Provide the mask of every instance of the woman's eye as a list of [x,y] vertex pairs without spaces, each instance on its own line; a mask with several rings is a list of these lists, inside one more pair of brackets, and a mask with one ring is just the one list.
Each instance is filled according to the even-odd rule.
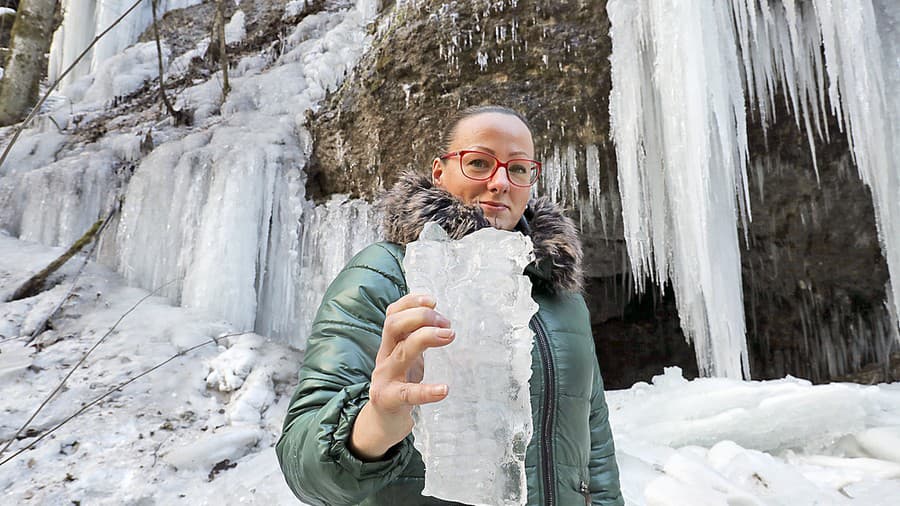
[[487,161],[489,160],[476,158],[477,159],[472,159],[467,162],[467,165],[473,168],[478,169],[485,169],[489,168],[491,164]]
[[526,166],[521,164],[514,164],[509,166],[510,173],[511,172],[517,174],[526,174],[530,173],[530,169]]

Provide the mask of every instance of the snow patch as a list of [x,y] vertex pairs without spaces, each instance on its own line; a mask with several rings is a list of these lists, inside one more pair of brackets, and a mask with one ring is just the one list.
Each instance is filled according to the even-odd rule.
[[219,462],[227,460],[234,462],[247,455],[250,451],[260,440],[262,436],[262,430],[256,427],[242,426],[240,427],[227,427],[184,445],[172,448],[162,455],[163,459],[178,470],[210,470]]
[[233,44],[242,41],[246,35],[246,27],[245,29],[246,16],[242,10],[237,10],[231,18],[224,28],[226,44]]
[[210,361],[208,367],[209,371],[206,377],[206,383],[208,387],[216,389],[221,392],[232,392],[240,388],[255,365],[257,360],[256,348],[261,344],[262,338],[255,335],[245,335],[233,345]]

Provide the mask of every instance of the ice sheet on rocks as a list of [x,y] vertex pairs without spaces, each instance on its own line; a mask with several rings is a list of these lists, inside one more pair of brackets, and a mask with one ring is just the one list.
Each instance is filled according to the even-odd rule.
[[[135,3],[131,0],[61,0],[61,10],[64,14],[62,22],[54,34],[50,48],[48,74],[50,82],[56,80],[90,44],[94,38],[109,27]],[[151,2],[144,2],[123,19],[107,34],[98,40],[95,46],[87,52],[87,56],[63,79],[63,86],[88,73],[94,71],[105,61],[134,43],[145,29],[151,24],[153,17]],[[198,4],[203,0],[160,0],[157,5],[159,17],[168,11]]]
[[900,466],[893,460],[900,450],[900,388],[896,385],[865,386],[852,384],[813,385],[807,381],[793,378],[765,381],[744,381],[708,378],[686,381],[678,368],[667,368],[664,374],[654,377],[652,384],[638,383],[628,390],[606,392],[626,505],[641,506],[725,505],[729,504],[798,506],[856,504],[893,505],[884,498],[898,497]]
[[417,240],[407,246],[404,267],[410,292],[431,294],[437,301],[436,309],[451,321],[457,337],[449,346],[426,350],[423,383],[444,383],[449,385],[449,396],[442,402],[420,406],[414,414],[416,422],[413,431],[416,447],[422,455],[426,468],[423,494],[468,504],[489,505],[518,505],[526,503],[525,450],[533,432],[529,388],[533,334],[528,325],[538,306],[531,298],[531,281],[521,273],[533,259],[531,240],[519,233],[487,228],[453,242],[437,224],[428,223]]

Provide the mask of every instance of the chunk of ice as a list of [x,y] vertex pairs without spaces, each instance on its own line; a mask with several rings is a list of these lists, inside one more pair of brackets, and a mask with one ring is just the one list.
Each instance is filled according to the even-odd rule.
[[486,228],[457,241],[450,240],[438,225],[430,223],[425,226],[418,240],[408,245],[404,265],[410,292],[430,293],[437,301],[436,309],[451,321],[457,337],[449,346],[426,350],[423,383],[448,383],[450,395],[441,402],[421,406],[414,411],[415,425],[413,431],[416,447],[422,455],[426,470],[423,494],[449,500],[481,505],[522,505],[526,503],[525,450],[533,432],[529,388],[533,335],[527,324],[539,308],[531,298],[531,281],[521,273],[533,259],[531,240],[519,233]]

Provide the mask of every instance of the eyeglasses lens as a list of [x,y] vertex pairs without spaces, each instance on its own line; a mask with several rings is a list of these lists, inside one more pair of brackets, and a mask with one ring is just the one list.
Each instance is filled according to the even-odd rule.
[[[463,173],[467,176],[473,179],[483,180],[489,178],[496,167],[498,162],[496,158],[486,154],[473,152],[468,152],[463,155],[460,160]],[[508,161],[508,175],[512,183],[521,186],[528,186],[532,184],[537,175],[537,164],[530,160],[521,159]]]

